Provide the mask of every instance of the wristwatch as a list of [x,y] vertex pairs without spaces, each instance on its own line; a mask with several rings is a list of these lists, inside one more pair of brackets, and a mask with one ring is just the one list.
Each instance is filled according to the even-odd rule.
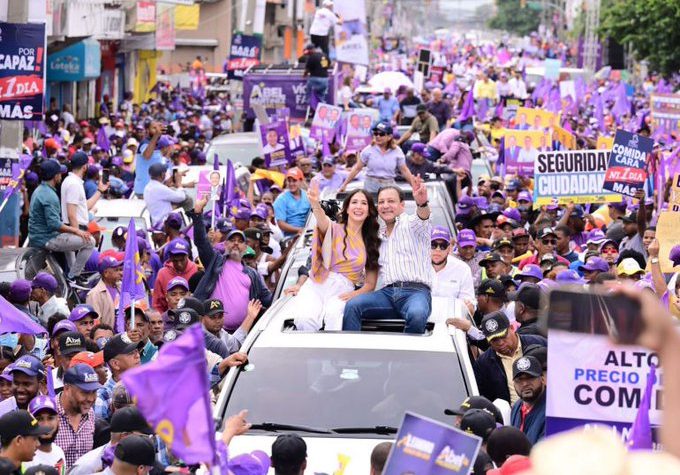
[[658,257],[654,257],[650,259],[650,263],[653,264],[658,264],[659,262],[659,261]]
[[425,208],[429,206],[429,200],[425,202],[425,203],[417,205],[420,208]]

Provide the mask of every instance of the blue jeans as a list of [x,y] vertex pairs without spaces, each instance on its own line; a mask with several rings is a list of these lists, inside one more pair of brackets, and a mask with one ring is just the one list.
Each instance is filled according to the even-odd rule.
[[348,301],[344,309],[343,326],[343,331],[360,331],[362,319],[384,319],[401,318],[406,320],[405,333],[424,333],[426,323],[431,312],[431,294],[429,290],[417,288],[386,287],[379,290],[358,296]]
[[310,77],[307,80],[306,88],[307,96],[311,102],[311,94],[314,93],[319,102],[325,102],[327,98],[327,94],[329,82],[328,78]]

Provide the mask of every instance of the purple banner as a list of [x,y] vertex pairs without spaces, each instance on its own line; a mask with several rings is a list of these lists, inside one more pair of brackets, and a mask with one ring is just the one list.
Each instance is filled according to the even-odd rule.
[[262,151],[265,162],[266,168],[282,166],[287,166],[292,160],[292,155],[290,149],[290,145],[287,128],[285,122],[273,122],[265,126],[260,126],[260,130],[263,147]]
[[388,474],[400,474],[407,473],[415,475],[449,475],[453,474],[468,475],[472,470],[481,442],[480,438],[439,422],[411,413],[407,412],[397,435],[395,443],[391,451],[383,473]]
[[[596,425],[604,425],[616,430],[620,434],[623,441],[628,439],[632,423],[626,423],[611,421],[595,421],[582,419],[578,419],[555,417],[546,417],[546,436],[548,436],[573,429],[580,427],[585,429],[590,426]],[[660,450],[660,426],[652,426],[652,436],[656,450]]]
[[320,141],[325,137],[330,144],[332,142],[335,134],[336,125],[340,118],[342,113],[342,108],[323,103],[320,103],[315,112],[310,131],[310,137]]
[[[276,109],[289,108],[291,119],[304,119],[307,113],[308,101],[306,90],[307,78],[303,77],[301,70],[294,70],[290,72],[272,73],[247,73],[243,79],[243,90],[244,110],[247,118],[254,119],[255,115],[251,104],[261,104],[270,116]],[[335,105],[335,96],[337,76],[329,75],[329,83],[328,92],[324,102]]]
[[635,134],[619,129],[616,134],[612,150],[609,156],[608,166],[603,185],[603,189],[629,196],[634,197],[638,189],[642,189],[647,178],[646,170],[648,157],[650,157],[654,144],[652,139]]
[[347,122],[347,127],[346,142],[345,146],[346,150],[359,151],[372,143],[372,132],[371,128],[374,114],[368,111],[357,109],[349,112],[345,112],[344,118]]

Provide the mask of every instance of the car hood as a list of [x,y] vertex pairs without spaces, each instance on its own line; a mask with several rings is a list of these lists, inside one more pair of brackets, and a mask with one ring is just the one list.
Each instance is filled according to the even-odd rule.
[[[379,438],[317,437],[302,436],[307,445],[307,466],[305,473],[318,475],[325,474],[332,475],[340,468],[342,462],[346,465],[343,473],[350,474],[368,473],[370,469],[370,456],[373,449],[377,444],[390,439]],[[262,450],[271,456],[271,446],[278,435],[243,435],[233,439],[229,445],[229,452],[230,458],[245,453],[249,453],[255,450]],[[268,473],[273,474],[274,470],[270,469]]]

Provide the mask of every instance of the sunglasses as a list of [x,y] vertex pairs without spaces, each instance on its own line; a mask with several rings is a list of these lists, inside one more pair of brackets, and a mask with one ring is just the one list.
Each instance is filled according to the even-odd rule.
[[618,253],[618,250],[614,248],[606,248],[601,251],[601,253],[608,254],[614,254]]
[[325,163],[321,166],[325,167],[329,167],[329,168],[334,166],[334,165],[329,163]]
[[448,248],[449,244],[445,242],[441,241],[437,242],[436,241],[431,243],[431,249],[433,250],[437,250],[437,249],[441,250],[445,250]]
[[373,132],[373,136],[379,137],[383,137],[387,135],[386,133],[382,132]]
[[556,245],[556,239],[542,239],[541,241],[543,245]]

